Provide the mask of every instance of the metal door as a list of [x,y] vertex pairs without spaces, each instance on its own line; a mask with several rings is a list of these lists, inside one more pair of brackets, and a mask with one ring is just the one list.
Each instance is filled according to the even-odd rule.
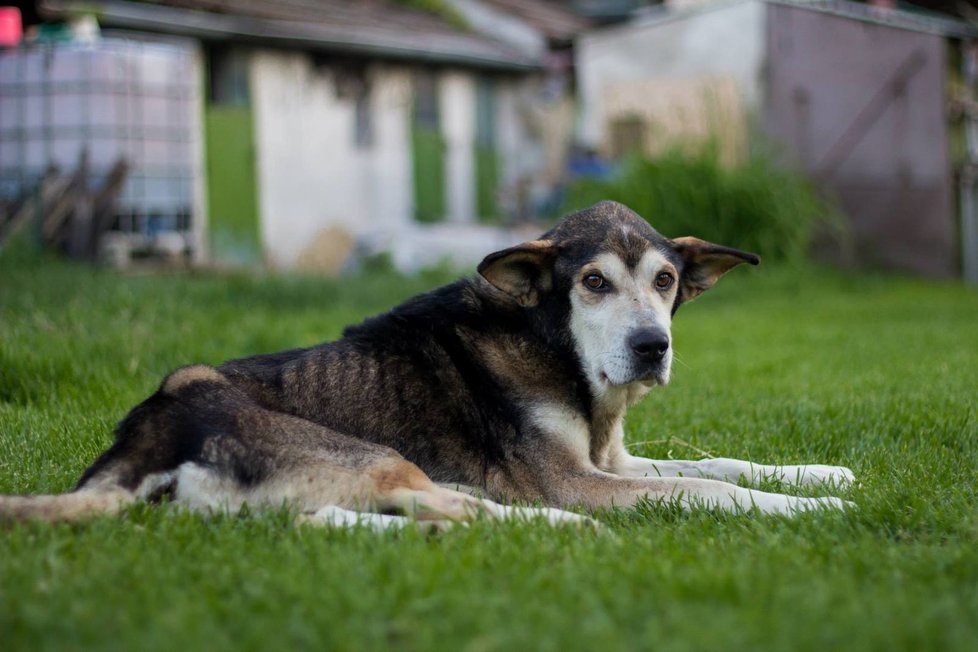
[[901,269],[934,276],[955,276],[958,265],[945,101],[946,43],[941,36],[796,7],[769,4],[765,127],[841,206],[848,217],[853,239],[853,263]]

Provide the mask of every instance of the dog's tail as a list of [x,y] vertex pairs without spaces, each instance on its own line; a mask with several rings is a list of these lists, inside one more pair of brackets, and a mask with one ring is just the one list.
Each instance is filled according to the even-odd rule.
[[68,522],[99,514],[116,514],[136,499],[136,494],[120,487],[103,489],[84,489],[65,494],[28,496],[0,495],[0,523],[36,520],[51,522]]

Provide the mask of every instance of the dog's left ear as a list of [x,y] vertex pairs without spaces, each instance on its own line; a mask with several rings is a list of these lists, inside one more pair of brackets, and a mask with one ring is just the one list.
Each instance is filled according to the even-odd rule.
[[672,241],[675,248],[684,260],[684,268],[681,275],[681,302],[691,301],[715,284],[720,277],[731,269],[742,263],[757,265],[761,262],[757,255],[732,248],[707,242],[694,237],[680,237]]
[[519,303],[524,306],[536,306],[539,302],[541,293],[548,291],[553,287],[553,264],[557,254],[556,246],[550,240],[535,240],[489,254],[479,265],[477,270],[490,284],[514,298]]

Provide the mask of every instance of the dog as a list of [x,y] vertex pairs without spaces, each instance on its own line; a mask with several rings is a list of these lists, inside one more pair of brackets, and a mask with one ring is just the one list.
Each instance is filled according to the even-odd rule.
[[[363,523],[380,529],[403,525],[408,518],[436,524],[487,518],[540,517],[551,523],[586,524],[590,519],[568,508],[630,507],[643,500],[675,502],[682,506],[788,514],[819,508],[843,508],[847,503],[835,497],[802,497],[762,492],[733,484],[772,478],[790,483],[847,485],[854,479],[849,468],[823,465],[771,466],[730,459],[656,461],[630,455],[625,447],[623,424],[626,409],[669,380],[673,355],[670,324],[679,307],[701,295],[736,265],[760,263],[756,255],[691,237],[665,238],[625,205],[607,201],[568,216],[538,239],[487,255],[477,274],[411,299],[391,311],[346,329],[341,339],[313,347],[236,359],[219,366],[193,365],[169,373],[155,393],[131,411],[117,427],[115,443],[85,471],[73,492],[57,496],[0,496],[0,514],[7,519],[73,520],[99,513],[116,513],[134,501],[163,499],[200,510],[290,505],[307,522],[329,525]],[[512,508],[510,501],[543,505]]]

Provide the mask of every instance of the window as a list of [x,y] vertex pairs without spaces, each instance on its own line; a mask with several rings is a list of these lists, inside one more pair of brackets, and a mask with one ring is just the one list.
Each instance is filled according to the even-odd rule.
[[322,54],[313,56],[313,64],[321,74],[332,76],[335,95],[338,100],[345,102],[352,102],[354,106],[354,120],[353,139],[356,148],[368,148],[373,145],[374,131],[371,96],[371,86],[367,68],[362,61],[344,59]]
[[414,118],[415,126],[435,132],[439,130],[440,115],[439,109],[437,76],[431,71],[420,71],[415,74],[414,83]]
[[247,51],[237,48],[232,48],[222,45],[211,45],[207,50],[208,94],[208,100],[211,104],[238,107],[247,107],[250,103],[249,74],[249,57]]
[[365,83],[357,94],[355,102],[355,145],[359,148],[368,148],[372,146],[374,141],[373,124],[373,118],[371,108],[371,96],[369,84]]
[[479,148],[495,148],[495,115],[496,111],[495,92],[495,85],[492,79],[487,77],[480,77],[477,82],[476,89],[476,143]]

